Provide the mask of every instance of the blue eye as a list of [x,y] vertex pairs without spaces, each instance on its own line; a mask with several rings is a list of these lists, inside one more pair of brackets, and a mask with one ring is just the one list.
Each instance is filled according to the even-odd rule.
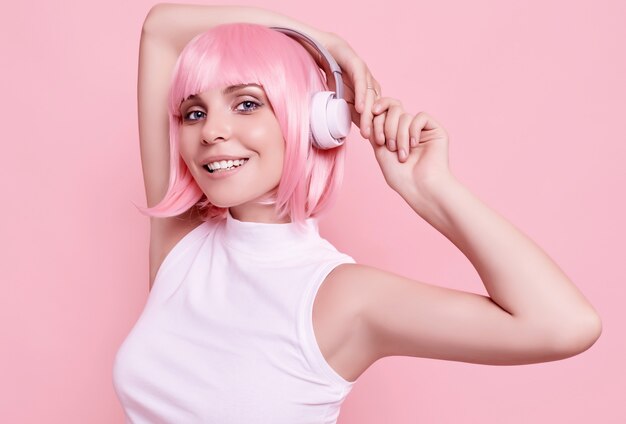
[[193,110],[188,113],[183,115],[183,119],[185,120],[189,120],[194,121],[197,119],[189,119],[188,117],[193,114],[197,113],[204,114],[204,112],[197,110]]
[[238,109],[236,110],[247,111],[251,111],[256,109],[260,107],[262,105],[254,101],[247,100],[242,102],[238,105],[250,104],[248,105],[255,105],[253,106],[255,107],[243,109],[245,110]]

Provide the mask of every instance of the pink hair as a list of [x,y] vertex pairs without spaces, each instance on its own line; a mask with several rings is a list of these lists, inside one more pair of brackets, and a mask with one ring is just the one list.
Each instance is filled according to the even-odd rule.
[[259,203],[275,205],[275,211],[281,219],[287,217],[301,226],[306,218],[322,216],[335,201],[343,180],[345,144],[327,151],[313,147],[309,123],[310,100],[314,92],[328,90],[324,75],[309,53],[299,42],[284,34],[261,25],[242,23],[217,25],[195,37],[183,49],[174,68],[168,102],[170,137],[170,169],[168,189],[163,199],[152,208],[136,207],[145,215],[156,217],[170,217],[182,214],[196,204],[204,211],[201,219],[225,218],[227,210],[210,203],[195,181],[179,153],[180,103],[191,94],[197,94],[216,87],[247,83],[256,83],[262,86],[277,118],[286,144],[281,178],[277,187],[261,199]]

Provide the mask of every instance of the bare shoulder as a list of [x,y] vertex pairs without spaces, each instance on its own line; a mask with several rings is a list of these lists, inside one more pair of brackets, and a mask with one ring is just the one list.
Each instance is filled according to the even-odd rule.
[[165,258],[176,244],[184,237],[203,222],[199,213],[197,207],[193,207],[185,213],[175,217],[163,218],[150,217],[150,246],[149,255],[150,279],[149,288],[151,289],[158,270]]
[[355,280],[350,278],[352,268],[356,265],[348,263],[336,266],[327,276],[319,288],[314,300],[312,315],[314,333],[319,348],[327,363],[340,375],[347,381],[354,381],[377,360],[373,346],[360,318],[360,300],[357,294]]

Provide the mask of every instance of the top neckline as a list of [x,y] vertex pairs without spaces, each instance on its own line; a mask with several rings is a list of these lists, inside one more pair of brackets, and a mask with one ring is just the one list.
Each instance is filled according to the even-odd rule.
[[237,250],[260,256],[271,256],[278,252],[290,251],[304,244],[308,244],[311,239],[319,238],[319,227],[317,219],[312,217],[305,219],[305,226],[301,229],[296,222],[282,223],[272,223],[246,222],[235,219],[227,208],[223,227],[224,243]]

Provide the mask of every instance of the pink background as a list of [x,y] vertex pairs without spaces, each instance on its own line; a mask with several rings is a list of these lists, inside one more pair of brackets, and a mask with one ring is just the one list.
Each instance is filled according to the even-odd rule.
[[[453,173],[478,196],[543,247],[591,301],[603,319],[603,335],[590,350],[564,361],[522,366],[490,366],[408,357],[391,357],[378,361],[361,377],[344,404],[340,423],[626,423],[626,381],[624,203],[626,143],[626,4],[621,1],[386,1],[365,5],[355,1],[258,1],[249,3],[275,10],[343,36],[364,58],[383,87],[383,94],[399,98],[410,112],[426,111],[442,123],[450,135],[450,163]],[[1,18],[3,159],[0,187],[3,198],[0,321],[0,422],[15,423],[123,423],[123,412],[113,391],[111,371],[114,354],[141,312],[148,293],[148,219],[137,212],[130,201],[145,202],[138,141],[136,93],[137,59],[141,23],[153,2],[112,0],[105,2],[66,1],[62,4],[42,1],[5,4]],[[370,146],[354,129],[350,138],[343,196],[329,219],[321,222],[322,235],[358,261],[434,284],[487,294],[476,272],[460,250],[413,212],[385,183]]]

